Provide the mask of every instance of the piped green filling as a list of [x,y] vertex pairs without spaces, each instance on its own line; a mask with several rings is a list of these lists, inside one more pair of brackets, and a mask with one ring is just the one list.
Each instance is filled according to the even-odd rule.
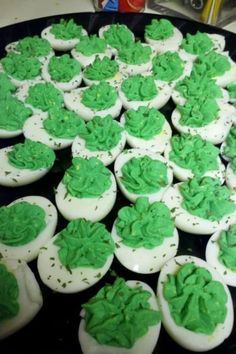
[[5,100],[0,100],[0,129],[2,129],[10,131],[21,130],[23,127],[24,123],[32,114],[32,110],[29,108],[25,107],[24,103],[23,103],[12,96],[8,96]]
[[61,19],[59,23],[52,24],[50,31],[57,39],[68,40],[79,38],[79,40],[82,36],[82,26],[76,24],[73,18],[67,21],[68,20],[62,19]]
[[223,75],[228,71],[230,70],[231,66],[230,62],[228,57],[220,53],[218,53],[214,51],[210,51],[210,52],[204,55],[200,55],[197,60],[193,66],[193,72],[195,72],[199,75],[201,76],[205,75],[209,78],[213,78],[219,77]]
[[86,67],[83,73],[85,77],[86,78],[92,80],[98,80],[98,81],[111,79],[115,77],[115,76],[119,71],[119,67],[116,61],[108,58],[109,57],[105,57],[101,60],[98,56],[93,63]]
[[125,46],[119,49],[118,56],[119,59],[123,62],[127,64],[135,65],[139,65],[147,63],[150,61],[152,52],[151,47],[147,45],[143,45],[142,43],[138,41],[139,42],[132,42],[129,46]]
[[26,98],[26,103],[30,104],[35,108],[41,109],[41,110],[45,112],[52,108],[53,107],[61,107],[64,105],[64,101],[63,94],[56,88],[55,88],[53,84],[49,83],[37,83],[29,87],[28,94]]
[[68,82],[72,80],[75,76],[79,75],[81,71],[81,67],[78,61],[72,58],[67,54],[57,57],[55,56],[50,59],[48,66],[48,71],[51,77],[51,79],[60,82]]
[[114,87],[103,81],[102,82],[98,84],[94,84],[83,91],[81,101],[85,106],[94,110],[95,111],[99,111],[110,108],[115,104],[118,97],[118,95]]
[[164,53],[156,55],[153,60],[152,63],[152,70],[154,78],[160,80],[167,81],[167,82],[171,81],[176,80],[182,76],[184,72],[185,62],[182,60],[177,52],[172,52],[168,51]]
[[26,37],[22,39],[18,42],[16,46],[16,50],[22,54],[28,57],[38,58],[47,56],[51,51],[51,47],[49,42],[45,39],[41,38],[38,36],[35,36],[31,37]]
[[121,89],[123,93],[124,93],[128,100],[137,101],[147,101],[151,100],[158,95],[158,91],[155,84],[154,78],[151,76],[143,76],[139,74],[136,75],[133,75],[124,80],[121,86]]
[[134,157],[127,161],[123,166],[121,170],[122,174],[122,183],[129,192],[137,194],[146,194],[155,193],[159,191],[163,187],[167,186],[168,182],[167,172],[167,168],[165,164],[159,160],[155,160],[146,155],[141,157]]
[[90,35],[92,36],[86,36],[82,37],[79,43],[75,46],[75,50],[80,53],[81,53],[86,56],[90,56],[94,54],[103,53],[104,53],[107,47],[105,40],[101,38],[99,38],[95,35]]
[[[12,83],[6,74],[0,72],[0,103],[3,99],[4,100],[10,96],[16,91],[16,87]],[[1,118],[1,114],[0,116]]]
[[118,217],[115,226],[118,234],[121,238],[123,243],[129,247],[134,248],[138,248],[143,247],[147,249],[152,249],[162,244],[166,237],[172,237],[174,230],[174,224],[169,210],[164,203],[160,202],[149,203],[148,198],[144,197],[142,198],[138,198],[133,206],[129,207],[127,206],[120,209],[118,213]]
[[156,325],[160,322],[161,317],[160,312],[152,309],[149,300],[151,296],[150,292],[141,288],[137,281],[137,287],[132,288],[126,285],[124,278],[117,278],[113,285],[106,285],[93,297],[85,304],[81,305],[85,310],[85,330],[99,343],[103,345],[108,345],[113,347],[132,348],[138,339],[144,336],[148,331],[149,327]]
[[45,210],[37,205],[31,204],[27,202],[20,202],[13,205],[6,207],[4,206],[0,208],[0,242],[5,245],[13,247],[16,246],[21,246],[33,241],[46,226],[45,217]]
[[227,158],[231,160],[235,158],[236,156],[236,126],[232,126],[230,129],[229,133],[226,138],[225,142],[225,146],[223,152],[223,153]]
[[219,250],[218,260],[226,267],[235,272],[236,272],[236,225],[232,225],[228,230],[229,231],[221,231],[220,236],[218,240]]
[[236,99],[236,85],[235,83],[231,83],[226,86],[226,87],[228,91],[230,99]]
[[65,186],[68,193],[74,197],[79,198],[95,198],[99,197],[106,191],[111,187],[112,183],[111,176],[111,172],[105,167],[101,161],[94,157],[87,159],[77,157],[72,159],[72,166],[66,170],[63,178],[63,182]]
[[189,330],[198,333],[202,333],[210,336],[215,330],[218,324],[224,323],[227,313],[227,294],[222,284],[218,281],[213,280],[210,272],[206,268],[196,266],[192,263],[188,263],[183,265],[182,265],[176,274],[167,274],[167,280],[163,286],[163,293],[165,298],[168,303],[171,315],[176,324]]
[[204,54],[212,50],[214,45],[213,42],[207,34],[208,33],[204,33],[197,31],[197,33],[193,35],[189,33],[186,34],[186,38],[182,39],[181,47],[187,52],[191,54],[198,55]]
[[174,27],[170,21],[166,19],[162,19],[158,20],[156,19],[152,19],[151,23],[145,26],[145,37],[155,40],[164,40],[169,38],[173,36],[174,34]]
[[54,244],[59,247],[58,254],[61,263],[68,269],[74,269],[79,267],[100,268],[104,266],[107,261],[108,257],[112,255],[114,251],[114,243],[109,232],[106,229],[104,224],[96,223],[83,219],[77,219],[70,222],[65,229],[61,231],[55,239]]
[[13,273],[9,272],[7,268],[4,264],[0,264],[0,285],[1,283],[0,290],[0,323],[5,320],[9,320],[16,316],[18,314],[20,307],[18,302],[19,292],[19,287],[16,279]]
[[133,34],[126,25],[122,24],[111,24],[108,29],[104,31],[103,35],[105,40],[107,44],[114,48],[118,49],[118,50],[131,44],[134,40]]
[[194,177],[192,179],[182,183],[179,188],[181,194],[183,198],[181,206],[185,209],[191,214],[204,219],[211,221],[219,221],[225,216],[231,214],[236,211],[236,206],[230,199],[232,193],[226,186],[222,186],[219,180],[208,177],[198,178]]

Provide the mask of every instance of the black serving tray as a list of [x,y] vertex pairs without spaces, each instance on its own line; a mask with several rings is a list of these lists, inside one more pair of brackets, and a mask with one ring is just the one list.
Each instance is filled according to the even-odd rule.
[[[16,333],[0,342],[0,354],[77,354],[81,353],[78,337],[78,330],[80,319],[81,304],[85,303],[88,299],[96,294],[98,290],[108,282],[113,282],[115,274],[126,279],[140,280],[148,283],[156,293],[156,289],[159,273],[148,275],[142,275],[131,272],[125,268],[114,258],[110,271],[96,284],[83,292],[72,294],[62,294],[54,292],[43,284],[39,277],[35,260],[29,263],[39,283],[42,292],[44,303],[42,309],[30,323]],[[36,19],[0,28],[0,57],[5,56],[5,46],[9,43],[28,36],[39,35],[43,29],[62,18],[67,19],[72,18],[86,29],[89,34],[97,34],[100,27],[112,23],[124,23],[134,32],[136,38],[143,40],[144,27],[154,18],[161,19],[162,15],[139,13],[101,13],[77,13],[53,16]],[[71,163],[71,149],[56,151],[57,159],[51,171],[39,181],[26,186],[14,188],[0,187],[0,206],[8,204],[14,200],[23,196],[34,195],[41,195],[47,197],[55,204],[53,188],[57,186],[63,176],[65,170]],[[226,48],[232,59],[236,61],[236,34],[211,26],[189,20],[165,16],[184,34],[189,33],[194,33],[198,30],[210,33],[216,33],[224,35],[226,40]],[[179,232],[180,241],[177,255],[187,254],[198,256],[205,260],[205,247],[209,237],[205,235],[199,236]],[[164,354],[168,353],[183,354],[193,353],[179,346],[171,339],[162,326],[158,342],[153,353]],[[231,334],[225,342],[209,352],[213,354],[236,354],[236,324]],[[118,191],[117,200],[115,206],[108,216],[103,221],[110,231],[120,207],[130,204]],[[19,137],[10,139],[0,139],[0,148],[24,141],[23,135]],[[161,110],[170,122],[170,116],[174,106],[171,101]],[[56,233],[68,224],[59,213],[59,220]],[[236,288],[229,287],[233,299],[235,312],[236,298]],[[113,163],[110,168],[113,172]]]

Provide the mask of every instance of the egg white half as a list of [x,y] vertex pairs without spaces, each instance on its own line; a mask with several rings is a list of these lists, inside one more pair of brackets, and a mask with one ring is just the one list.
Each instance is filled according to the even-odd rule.
[[96,115],[96,116],[105,117],[106,115],[110,115],[114,118],[118,117],[120,113],[122,106],[122,104],[120,99],[118,96],[115,103],[112,107],[102,110],[94,110],[84,105],[81,101],[83,92],[83,91],[87,89],[84,87],[82,88],[78,88],[70,92],[71,93],[67,92],[64,94],[64,100],[66,108],[80,115],[85,121],[89,121],[90,120]]
[[45,221],[46,225],[44,229],[38,234],[37,238],[28,243],[24,245],[18,246],[8,246],[0,242],[0,252],[3,256],[3,257],[15,259],[20,259],[29,262],[37,257],[40,249],[53,235],[55,231],[57,225],[57,221],[58,217],[56,208],[47,198],[40,196],[26,196],[28,197],[23,197],[16,200],[7,206],[10,206],[22,202],[27,202],[33,205],[36,205],[44,209],[45,213]]
[[115,220],[112,229],[112,237],[115,243],[116,248],[115,251],[115,256],[123,266],[132,271],[136,273],[147,274],[155,273],[159,271],[166,261],[176,255],[179,242],[179,235],[175,227],[174,232],[171,237],[166,237],[161,245],[157,246],[152,249],[148,249],[143,247],[135,248],[130,247],[124,244],[121,237],[117,232],[115,225],[117,220]]
[[[110,27],[110,25],[105,25],[101,27],[100,27],[98,31],[98,33],[99,37],[104,39],[104,34]],[[108,43],[108,46],[110,49],[112,55],[115,56],[117,55],[117,49],[113,47],[111,47]],[[133,39],[134,41],[135,39],[135,37],[131,30],[129,31],[131,31],[131,35]]]
[[115,178],[111,172],[111,178],[112,184],[110,188],[106,191],[99,197],[93,198],[77,198],[72,196],[68,193],[66,188],[62,181],[60,182],[56,190],[55,200],[57,207],[59,211],[63,216],[67,220],[71,220],[79,218],[84,218],[91,221],[96,222],[102,220],[105,216],[109,214],[114,205],[116,200],[117,188]]
[[95,150],[97,151],[92,151],[86,148],[85,141],[84,139],[83,139],[78,135],[74,140],[72,144],[72,156],[75,157],[81,157],[85,158],[96,157],[103,162],[104,165],[107,166],[112,163],[121,152],[124,148],[126,143],[126,133],[124,130],[121,134],[121,138],[117,145],[110,150],[109,151],[101,150],[103,151]]
[[181,133],[188,133],[192,135],[200,134],[201,138],[210,142],[214,144],[219,144],[223,142],[228,134],[232,125],[235,114],[235,108],[231,105],[226,103],[221,105],[216,119],[210,123],[202,127],[190,127],[186,125],[181,125],[180,123],[181,115],[177,108],[172,112],[171,119],[172,122],[177,131]]
[[8,147],[0,149],[0,161],[1,165],[0,174],[0,185],[6,186],[9,187],[16,187],[26,185],[34,182],[38,180],[48,173],[50,169],[51,168],[41,168],[36,170],[24,169],[20,169],[15,167],[8,162],[8,160],[7,153],[13,149],[13,145]]
[[[150,203],[161,200],[164,194],[171,184],[173,180],[173,174],[172,169],[169,168],[167,160],[162,156],[158,153],[155,153],[149,150],[141,149],[136,149],[132,148],[134,149],[125,150],[116,158],[114,166],[115,176],[120,190],[125,197],[131,202],[135,202],[138,197],[148,197]],[[166,165],[167,169],[167,175],[168,183],[166,187],[161,187],[159,191],[153,193],[145,194],[136,194],[128,191],[122,182],[122,172],[121,170],[124,164],[133,158],[137,158],[147,156],[154,160],[158,160]]]
[[40,278],[44,284],[52,290],[57,292],[64,293],[74,293],[79,292],[91,287],[95,284],[106,274],[110,267],[113,260],[113,254],[108,257],[106,262],[103,267],[99,268],[85,267],[79,267],[71,269],[67,269],[61,262],[59,258],[58,253],[59,248],[53,243],[58,237],[58,233],[46,243],[43,248],[41,248],[37,261],[37,266]]
[[157,94],[153,99],[145,101],[136,101],[128,99],[122,90],[121,89],[121,88],[118,90],[120,99],[122,102],[123,107],[127,110],[130,109],[136,109],[141,106],[150,107],[152,107],[158,109],[162,108],[169,100],[171,96],[172,89],[171,88],[168,84],[163,81],[159,80],[155,80],[155,84],[157,89]]
[[[59,51],[68,51],[75,47],[79,42],[80,40],[79,38],[69,39],[70,40],[57,39],[54,34],[50,32],[52,26],[47,26],[41,33],[41,37],[48,40],[48,41],[53,49]],[[87,31],[84,29],[82,29],[82,36],[86,36],[87,35]]]
[[[181,205],[183,198],[179,190],[179,187],[182,182],[176,183],[173,187],[171,186],[166,192],[163,197],[163,202],[168,206],[172,213],[172,217],[174,218],[175,225],[178,229],[191,234],[209,235],[220,229],[224,228],[236,222],[236,211],[231,214],[225,216],[219,221],[211,221],[191,214],[185,209]],[[236,205],[236,196],[234,193],[230,199]]]
[[174,31],[172,36],[166,39],[158,40],[152,39],[146,36],[145,35],[145,40],[146,42],[154,47],[157,53],[163,53],[167,51],[176,51],[178,50],[183,38],[183,36],[181,32],[178,28],[174,27]]
[[236,176],[231,166],[231,163],[228,163],[226,169],[226,184],[230,190],[231,189],[234,192],[236,192]]
[[[164,156],[168,161],[170,166],[172,167],[174,176],[180,181],[185,181],[192,178],[194,175],[192,171],[192,170],[180,167],[180,166],[170,159],[169,160],[169,155],[172,150],[171,143],[168,143],[164,152]],[[217,169],[215,170],[210,170],[206,172],[203,176],[208,176],[214,178],[218,178],[221,182],[221,184],[223,184],[225,180],[225,166],[221,160],[220,157],[217,157]]]
[[96,58],[98,57],[101,59],[103,59],[105,57],[111,58],[112,57],[112,53],[110,49],[108,48],[102,53],[97,53],[87,56],[77,51],[75,48],[71,50],[71,54],[74,59],[75,59],[81,64],[82,68],[84,68],[93,63]]
[[[234,313],[232,300],[230,292],[227,286],[223,281],[222,277],[206,262],[198,257],[183,255],[170,259],[162,268],[158,280],[157,292],[158,300],[162,316],[162,322],[169,335],[181,346],[191,351],[198,352],[204,352],[213,349],[222,343],[231,333],[233,327],[234,317]],[[192,262],[197,266],[206,268],[211,274],[214,280],[221,282],[224,288],[228,298],[226,305],[227,309],[227,314],[224,323],[217,325],[214,331],[211,335],[208,335],[191,331],[183,327],[177,325],[171,315],[168,303],[165,299],[163,293],[163,285],[167,280],[167,275],[176,273],[181,265]]]
[[[135,343],[133,347],[129,349],[125,348],[115,347],[104,345],[99,344],[85,329],[85,322],[84,318],[85,316],[85,312],[83,309],[80,314],[82,318],[79,327],[78,338],[79,336],[79,341],[83,354],[145,354],[152,354],[158,340],[161,326],[161,321],[156,325],[149,327],[148,332],[144,336],[139,338]],[[130,280],[125,283],[131,288],[142,287],[142,289],[150,292],[152,297],[147,301],[151,304],[151,309],[155,310],[159,310],[155,295],[153,291],[150,286],[143,282],[134,280]]]
[[57,138],[51,135],[45,130],[43,125],[43,121],[47,119],[48,115],[47,113],[39,113],[41,114],[36,114],[29,118],[27,120],[24,124],[23,129],[23,133],[25,137],[29,139],[38,142],[36,141],[43,143],[51,148],[56,151],[56,150],[60,150],[66,148],[71,145],[72,145],[74,138],[65,139],[63,138]]
[[19,288],[19,293],[18,302],[20,306],[18,314],[14,317],[10,319],[6,320],[0,322],[0,340],[9,336],[16,332],[28,324],[37,314],[40,310],[43,304],[43,299],[39,285],[36,279],[34,274],[29,267],[26,262],[22,260],[10,259],[4,259],[2,258],[0,262],[6,266],[8,271],[14,274]]
[[[148,140],[131,135],[126,129],[126,135],[127,143],[128,143],[130,147],[135,148],[147,149],[156,153],[163,153],[169,140],[171,139],[172,135],[172,130],[167,120],[165,120],[163,127],[160,133],[156,135],[152,138]],[[125,128],[125,116],[126,115],[122,114],[120,121],[123,127]]]

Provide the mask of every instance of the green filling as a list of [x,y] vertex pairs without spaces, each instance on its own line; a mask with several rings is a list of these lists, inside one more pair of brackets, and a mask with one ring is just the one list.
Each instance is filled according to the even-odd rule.
[[121,170],[122,174],[122,183],[128,191],[132,193],[139,194],[155,193],[159,191],[163,187],[167,186],[168,182],[167,172],[167,168],[165,164],[158,160],[154,160],[146,155],[145,156],[136,158],[134,157],[129,160],[123,166]]
[[57,138],[66,139],[70,139],[76,137],[80,131],[84,129],[85,125],[84,120],[79,116],[75,113],[67,110],[63,108],[56,108],[56,107],[49,110],[47,119],[43,120],[43,126],[46,131],[52,136]]
[[68,193],[74,197],[81,198],[94,198],[99,197],[106,191],[111,187],[112,183],[111,176],[111,172],[105,167],[101,161],[94,157],[87,159],[78,157],[72,159],[72,166],[66,170],[63,181]]
[[228,84],[226,88],[227,88],[229,95],[230,99],[236,99],[236,84],[232,83],[231,83],[229,84]]
[[195,176],[200,176],[204,175],[207,171],[216,170],[218,169],[218,162],[217,160],[219,156],[220,150],[211,143],[204,140],[198,135],[182,134],[184,135],[176,135],[172,137],[171,142],[171,150],[169,154],[169,159],[175,163],[182,168],[187,169],[192,171]]
[[210,336],[215,330],[218,324],[224,323],[227,312],[227,295],[223,286],[220,282],[212,279],[212,276],[208,270],[202,267],[198,267],[191,263],[183,264],[175,275],[168,274],[167,279],[163,286],[163,293],[165,298],[168,303],[172,317],[177,325],[197,333],[202,333]]
[[[16,89],[15,85],[13,85],[8,77],[5,73],[1,73],[0,71],[0,103],[3,99],[4,100],[13,94],[16,90]],[[0,116],[1,118],[1,113]]]
[[33,241],[46,226],[45,217],[45,211],[40,207],[36,205],[31,204],[27,202],[22,202],[6,207],[4,206],[0,208],[0,242],[5,245],[13,247],[16,246],[21,246]]
[[202,76],[206,75],[209,78],[215,78],[221,76],[226,72],[230,70],[231,66],[229,59],[224,55],[213,51],[210,52],[204,55],[200,55],[197,60],[193,66],[193,72],[195,72],[199,75]]
[[9,272],[4,264],[0,264],[0,285],[1,283],[0,290],[0,323],[2,321],[11,319],[17,315],[19,311],[20,307],[18,302],[19,290],[18,284],[16,279],[14,275],[10,272]]
[[107,47],[105,40],[101,38],[99,38],[95,35],[90,35],[92,36],[86,36],[82,37],[79,43],[75,46],[75,50],[80,53],[81,53],[86,56],[90,56],[94,54],[100,53],[104,53]]
[[236,126],[232,126],[230,129],[230,131],[226,138],[225,143],[226,143],[224,148],[223,153],[225,156],[231,160],[235,158],[236,156]]
[[7,155],[9,163],[15,167],[21,169],[27,169],[34,170],[51,168],[54,162],[56,157],[54,151],[46,145],[42,143],[33,141],[28,139],[26,139],[24,143],[19,143],[14,145],[13,148],[9,151]]
[[81,71],[81,67],[78,61],[72,58],[67,54],[61,55],[63,56],[57,57],[55,56],[51,58],[49,62],[48,69],[51,79],[60,82],[68,82],[72,80],[75,76],[79,75]]
[[236,271],[236,225],[232,225],[228,230],[229,231],[221,231],[220,236],[218,240],[219,249],[219,253],[218,258],[223,265],[233,271]]
[[165,118],[163,114],[156,109],[147,107],[140,106],[137,110],[131,109],[125,112],[125,128],[130,135],[147,140],[151,139],[155,136],[161,133],[165,122]]
[[79,134],[80,137],[85,140],[85,145],[88,150],[93,151],[108,151],[114,148],[118,144],[121,139],[121,136],[123,129],[117,122],[118,121],[113,120],[112,116],[109,115],[103,118],[96,116],[90,121],[86,125],[85,129],[80,131]]
[[26,99],[26,103],[30,104],[35,108],[41,109],[41,110],[45,112],[47,111],[51,108],[56,106],[57,107],[61,107],[64,105],[64,101],[63,94],[56,88],[55,88],[53,84],[49,83],[37,83],[32,86],[31,85],[28,91],[28,95]]
[[181,183],[180,187],[180,193],[182,194],[183,200],[181,206],[185,209],[191,214],[204,219],[211,221],[220,221],[223,217],[232,213],[236,211],[236,205],[230,200],[231,194],[230,190],[225,186],[221,186],[219,179],[214,179],[210,177],[204,177],[200,179],[194,177],[194,178],[185,182]]
[[127,206],[119,209],[117,221],[115,225],[118,235],[122,238],[122,242],[126,245],[132,248],[138,248],[143,247],[147,249],[152,249],[162,244],[165,238],[173,236],[174,228],[174,224],[169,210],[164,203],[160,202],[149,203],[148,198],[144,197],[142,198],[138,198],[133,206],[129,207]]
[[38,36],[34,36],[32,37],[26,37],[21,40],[17,43],[16,50],[18,51],[22,54],[28,57],[34,57],[36,58],[46,56],[51,52],[51,47],[49,42],[45,39],[41,38]]
[[99,111],[107,109],[111,107],[115,104],[118,97],[118,95],[114,87],[113,87],[107,83],[102,81],[102,82],[98,84],[94,84],[84,90],[82,94],[81,102],[87,107],[92,109],[96,111]]
[[190,76],[185,78],[176,84],[175,89],[176,90],[181,93],[183,97],[187,99],[203,97],[211,99],[215,99],[223,97],[222,96],[222,92],[220,87],[216,84],[214,80],[208,78],[207,75],[200,75],[195,72],[190,75]]
[[123,47],[119,49],[118,56],[119,59],[123,62],[127,64],[135,65],[139,65],[144,64],[149,62],[151,58],[152,51],[150,46],[144,45],[140,42],[139,41],[137,42],[133,42],[128,46]]
[[213,49],[213,45],[214,46],[212,41],[206,33],[204,33],[197,31],[197,33],[193,35],[187,33],[186,38],[182,39],[181,47],[187,52],[195,55],[199,55],[204,54],[208,52]]
[[132,348],[137,340],[147,334],[149,327],[156,325],[160,322],[161,317],[160,312],[152,309],[149,300],[151,296],[150,292],[141,288],[140,286],[133,288],[127,286],[123,278],[117,278],[113,285],[106,284],[96,295],[90,299],[87,303],[82,305],[85,310],[85,329],[98,343],[115,347],[128,348]]
[[0,99],[0,129],[2,129],[10,131],[21,130],[23,127],[24,123],[28,117],[29,118],[32,114],[32,110],[29,108],[25,107],[23,103],[12,96],[10,96],[3,100]]
[[38,76],[40,75],[41,69],[41,65],[40,61],[36,58],[29,58],[26,56],[21,54],[17,54],[13,52],[9,52],[7,56],[0,61],[3,66],[4,69],[7,74],[18,80],[27,80],[34,79]]
[[105,57],[101,59],[98,56],[93,63],[86,67],[83,73],[85,77],[86,78],[92,80],[100,80],[98,81],[114,78],[115,76],[119,71],[119,67],[116,61],[108,58],[109,57]]
[[162,19],[158,20],[156,19],[152,19],[151,23],[145,27],[145,37],[155,40],[164,40],[169,38],[173,36],[174,34],[174,27],[170,21],[166,19]]
[[183,74],[184,70],[185,62],[182,60],[177,52],[172,52],[168,51],[164,53],[156,55],[153,60],[152,65],[152,70],[154,78],[160,80],[167,81],[167,82],[171,81],[176,80]]
[[155,84],[154,78],[151,76],[143,76],[139,74],[135,75],[133,75],[124,80],[121,86],[121,89],[123,93],[124,93],[128,100],[137,101],[148,101],[152,99],[157,96],[158,92],[158,91]]
[[65,229],[61,231],[54,242],[55,245],[59,247],[58,254],[60,261],[66,268],[73,269],[80,267],[100,268],[104,266],[107,261],[108,257],[112,255],[114,251],[114,243],[109,232],[106,229],[104,224],[96,223],[83,219],[77,219],[70,222]]
[[189,127],[198,128],[204,127],[212,122],[217,119],[217,116],[219,111],[219,107],[215,99],[195,97],[188,99],[184,105],[178,105],[177,108],[180,113],[181,117],[179,121],[181,125],[185,125]]
[[118,49],[118,50],[129,45],[134,42],[134,39],[133,34],[126,25],[120,24],[111,24],[107,30],[103,33],[104,38],[107,44],[114,48]]
[[68,21],[64,19],[61,19],[59,23],[53,24],[52,25],[50,31],[55,37],[57,39],[68,40],[80,38],[82,37],[82,26],[78,25],[74,22],[74,19],[71,19]]

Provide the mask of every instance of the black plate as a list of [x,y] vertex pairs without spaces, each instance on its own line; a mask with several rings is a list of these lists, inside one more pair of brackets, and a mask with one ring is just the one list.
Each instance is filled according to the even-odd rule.
[[[37,316],[26,326],[16,333],[0,342],[0,353],[5,354],[81,354],[78,338],[78,330],[80,319],[79,314],[81,309],[81,305],[97,292],[106,282],[114,282],[114,273],[127,279],[141,280],[149,284],[155,292],[159,273],[148,275],[140,275],[127,270],[114,259],[111,269],[104,278],[91,288],[80,293],[66,295],[54,292],[45,286],[40,279],[36,267],[36,260],[28,264],[34,272],[42,291],[44,304]],[[54,16],[32,20],[0,28],[0,58],[5,55],[5,45],[26,36],[39,35],[43,29],[54,22],[58,22],[60,18],[72,18],[83,26],[89,33],[97,33],[99,28],[104,25],[114,23],[124,23],[134,32],[137,38],[143,39],[144,28],[154,18],[162,18],[162,16],[149,14],[92,13],[79,13]],[[63,175],[66,168],[70,165],[71,154],[70,148],[56,152],[57,160],[50,173],[37,182],[24,187],[12,188],[0,187],[0,205],[6,205],[18,198],[29,195],[41,195],[47,197],[55,204],[53,187],[57,186]],[[226,48],[232,59],[236,60],[236,35],[224,30],[192,21],[169,17],[173,24],[181,30],[183,34],[194,33],[198,30],[210,33],[216,33],[224,35],[226,40]],[[190,235],[180,232],[180,243],[177,255],[187,254],[195,255],[204,259],[205,247],[210,236],[202,236]],[[177,345],[168,335],[162,326],[159,339],[154,353],[162,354],[167,353],[184,354],[191,353]],[[236,354],[236,326],[235,324],[231,336],[223,344],[211,351],[212,354]],[[130,203],[118,192],[116,205],[111,212],[103,221],[110,230],[120,207]],[[23,136],[15,138],[0,140],[0,148],[23,141]],[[161,110],[170,121],[170,115],[174,107],[170,102]],[[60,231],[68,223],[60,216],[56,232]],[[230,287],[235,309],[236,301],[236,289]],[[113,164],[111,168],[113,172]]]

